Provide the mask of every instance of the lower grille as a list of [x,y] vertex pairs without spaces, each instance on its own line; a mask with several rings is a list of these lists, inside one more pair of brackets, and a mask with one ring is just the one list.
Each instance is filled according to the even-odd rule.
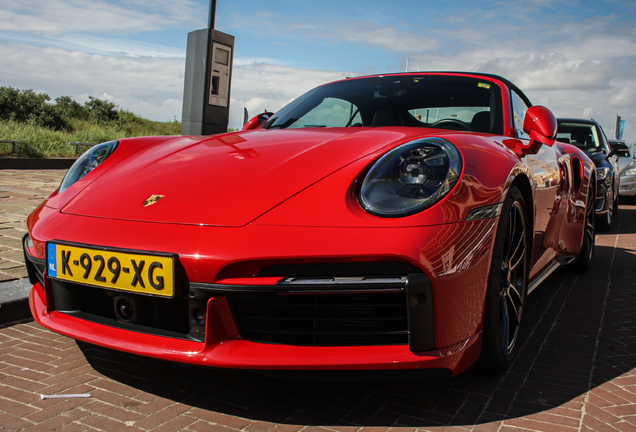
[[51,284],[50,309],[85,320],[106,325],[144,333],[203,342],[204,338],[205,318],[205,301],[191,301],[179,298],[168,299],[108,290],[52,279]]
[[239,333],[246,339],[256,342],[308,346],[347,346],[408,344],[408,323],[405,292],[371,292],[367,293],[280,294],[276,293],[256,294],[229,294],[228,298]]

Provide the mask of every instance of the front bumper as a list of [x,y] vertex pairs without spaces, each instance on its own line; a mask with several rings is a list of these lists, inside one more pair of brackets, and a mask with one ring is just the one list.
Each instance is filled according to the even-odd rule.
[[223,298],[211,298],[208,302],[209,319],[207,324],[205,341],[201,342],[155,335],[100,324],[55,311],[47,312],[45,290],[37,283],[30,293],[30,306],[35,320],[45,327],[78,340],[139,355],[203,366],[253,370],[375,370],[417,369],[421,368],[434,369],[432,376],[446,376],[461,367],[461,371],[476,359],[479,353],[480,333],[451,347],[415,353],[406,345],[312,347],[249,342],[234,333],[227,301]]
[[[44,327],[79,340],[131,353],[204,366],[258,370],[386,370],[427,368],[438,374],[458,373],[474,362],[479,354],[484,299],[496,219],[490,219],[438,226],[382,229],[249,226],[239,229],[184,226],[165,226],[160,237],[156,236],[156,226],[119,221],[101,221],[110,226],[99,230],[89,230],[91,219],[65,215],[67,223],[56,225],[54,235],[36,225],[31,234],[39,241],[56,238],[111,247],[115,244],[147,250],[163,250],[168,242],[179,258],[181,285],[174,302],[182,304],[164,312],[142,296],[136,299],[147,318],[126,323],[113,313],[114,301],[121,293],[80,285],[74,286],[40,275],[42,283],[36,282],[29,299],[33,316]],[[320,296],[304,282],[294,288],[311,292],[291,292],[281,284],[291,276],[304,277],[310,274],[314,280],[330,279],[318,289],[337,292],[326,293],[322,300],[347,299],[337,310],[351,316],[336,315],[324,318],[336,326],[336,332],[352,333],[336,339],[322,339],[323,333],[334,332],[329,328],[303,336],[304,340],[269,338],[281,332],[281,323],[269,323],[280,314],[245,313],[258,305],[267,305],[267,310],[297,309],[304,306],[287,300]],[[369,272],[381,273],[381,287],[363,283],[362,289],[353,290],[351,280]],[[393,315],[378,312],[383,304],[392,302],[401,295],[401,312]],[[375,299],[351,312],[351,302],[364,296]],[[410,269],[408,273],[397,270],[376,270],[388,262]],[[165,316],[182,316],[181,324],[166,324]],[[359,311],[369,309],[371,314],[358,321],[352,320]],[[267,322],[268,336],[257,335],[262,322]],[[376,324],[382,321],[399,321],[395,328]],[[323,316],[312,320],[311,327],[320,327]],[[390,276],[406,277],[401,283],[390,282]],[[193,253],[193,239],[197,239],[197,253]],[[345,281],[344,285],[333,286],[336,280]],[[290,329],[300,328],[300,324],[292,322]],[[43,271],[45,262],[35,261]],[[367,344],[367,333],[375,333]],[[126,292],[123,297],[136,298]],[[298,317],[283,316],[284,320]]]
[[636,176],[621,176],[620,179],[619,196],[632,197],[636,196]]
[[612,202],[612,193],[611,186],[612,185],[608,186],[605,181],[599,181],[597,185],[596,204],[595,212],[597,216],[605,215],[610,209],[610,206]]

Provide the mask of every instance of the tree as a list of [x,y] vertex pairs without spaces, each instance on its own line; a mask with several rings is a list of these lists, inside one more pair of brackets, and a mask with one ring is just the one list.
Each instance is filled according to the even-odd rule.
[[118,116],[118,112],[116,111],[117,105],[111,102],[99,99],[89,95],[89,100],[85,102],[84,106],[89,110],[89,120],[90,120],[96,123],[103,122],[108,122],[116,120]]
[[80,119],[87,120],[90,112],[82,105],[68,96],[62,96],[57,98],[56,99],[56,107],[64,116],[68,118]]
[[41,126],[51,128],[57,130],[67,128],[68,124],[63,117],[53,105],[47,103],[51,99],[49,95],[45,93],[37,93],[32,90],[20,90],[9,87],[0,87],[0,119],[21,122],[32,122]]

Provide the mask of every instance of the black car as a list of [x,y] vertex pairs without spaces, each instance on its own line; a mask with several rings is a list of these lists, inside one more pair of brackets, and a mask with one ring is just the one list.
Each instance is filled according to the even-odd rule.
[[596,200],[596,224],[598,229],[604,231],[610,231],[613,217],[618,211],[618,199],[620,175],[620,170],[618,164],[617,149],[612,149],[600,124],[592,119],[557,118],[558,125],[557,140],[563,142],[572,144],[585,151],[594,162],[596,166],[597,185]]

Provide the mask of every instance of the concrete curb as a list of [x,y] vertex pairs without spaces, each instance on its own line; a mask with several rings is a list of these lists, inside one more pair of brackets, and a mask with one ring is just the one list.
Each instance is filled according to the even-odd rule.
[[40,159],[34,158],[26,158],[2,157],[0,160],[0,169],[69,169],[75,161],[75,159],[65,158]]
[[32,286],[28,279],[20,279],[13,281],[0,283],[0,324],[30,318],[31,314],[28,302],[29,293]]

